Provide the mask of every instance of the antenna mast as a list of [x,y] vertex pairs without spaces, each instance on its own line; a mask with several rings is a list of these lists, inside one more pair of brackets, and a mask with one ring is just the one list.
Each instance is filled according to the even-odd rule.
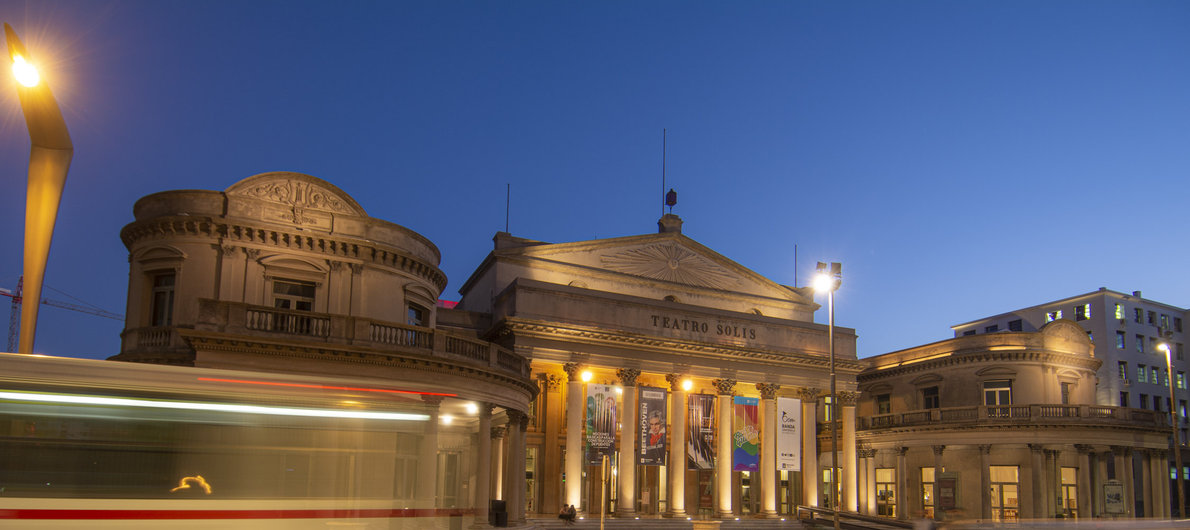
[[666,138],[667,130],[663,127],[663,152],[662,183],[661,191],[662,193],[662,216],[665,216],[666,194]]
[[506,219],[505,232],[509,234],[509,223],[510,201],[510,183],[506,183]]

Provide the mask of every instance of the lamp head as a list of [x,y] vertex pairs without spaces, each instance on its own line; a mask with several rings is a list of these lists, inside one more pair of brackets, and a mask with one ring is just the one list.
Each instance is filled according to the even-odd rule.
[[583,382],[590,382],[593,376],[592,372],[588,371],[583,371],[580,375],[582,383]]
[[35,66],[25,60],[25,58],[19,54],[12,54],[12,68],[13,74],[18,83],[26,87],[35,87],[40,81],[40,76]]
[[692,388],[693,384],[691,380],[690,379],[682,380],[681,387],[684,391],[688,391]]

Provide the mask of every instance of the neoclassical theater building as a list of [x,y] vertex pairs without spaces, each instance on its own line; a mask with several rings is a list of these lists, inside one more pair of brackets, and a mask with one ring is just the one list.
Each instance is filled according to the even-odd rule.
[[[509,520],[554,513],[565,503],[597,515],[602,507],[615,516],[739,517],[790,514],[798,504],[819,505],[828,480],[840,488],[844,509],[859,509],[855,377],[860,371],[853,329],[836,328],[841,470],[831,480],[830,437],[819,432],[826,419],[829,359],[827,326],[812,322],[817,306],[809,290],[772,282],[684,235],[679,217],[665,214],[654,234],[553,244],[497,233],[492,251],[462,286],[458,305],[439,302],[447,282],[435,244],[407,228],[368,216],[360,204],[330,183],[299,173],[277,172],[248,177],[223,191],[177,190],[148,195],[134,205],[134,219],[120,234],[129,251],[128,302],[121,351],[113,360],[354,378],[371,385],[452,393],[453,397],[425,400],[424,407],[434,420],[416,434],[417,443],[401,449],[405,464],[393,467],[395,496],[425,508],[463,508],[485,521],[490,499],[506,500]],[[614,388],[602,413],[616,410],[608,469],[588,464],[584,427],[596,411],[587,406],[588,388]],[[778,398],[800,399],[799,464],[778,472],[773,455]],[[755,398],[754,444],[760,452],[756,471],[732,471],[733,400]],[[692,427],[708,437],[688,435],[688,402],[712,403],[718,422]],[[687,469],[687,447],[714,439],[709,469]],[[635,465],[645,448],[664,448],[651,465]],[[649,418],[637,418],[639,401],[658,404]]]

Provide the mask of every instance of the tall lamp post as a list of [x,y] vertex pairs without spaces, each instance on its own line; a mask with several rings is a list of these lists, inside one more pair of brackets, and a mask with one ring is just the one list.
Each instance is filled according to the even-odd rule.
[[58,105],[49,88],[30,61],[28,53],[10,25],[5,22],[4,27],[13,73],[17,80],[17,91],[31,141],[31,148],[28,172],[23,269],[23,307],[18,347],[18,352],[28,354],[32,353],[45,270],[54,226],[66,177],[73,154],[73,145]]
[[829,408],[832,444],[832,467],[828,484],[831,507],[833,511],[833,523],[836,530],[840,528],[838,486],[838,427],[837,423],[838,415],[836,384],[834,323],[834,294],[841,284],[841,263],[833,262],[828,265],[822,262],[817,262],[814,290],[819,293],[826,292],[828,299],[828,339],[830,378],[830,404]]
[[1172,368],[1170,345],[1165,342],[1158,344],[1158,348],[1164,352],[1167,365],[1167,376],[1170,395],[1170,417],[1173,440],[1173,451],[1175,455],[1175,462],[1176,470],[1174,475],[1177,486],[1179,517],[1186,518],[1185,504],[1183,466],[1181,452],[1180,432],[1176,412],[1177,404],[1174,387],[1174,378]]

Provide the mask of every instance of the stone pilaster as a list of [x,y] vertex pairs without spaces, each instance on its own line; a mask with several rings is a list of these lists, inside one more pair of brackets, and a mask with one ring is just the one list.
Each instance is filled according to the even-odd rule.
[[802,406],[802,459],[803,503],[808,506],[821,507],[818,489],[818,478],[821,472],[818,465],[817,428],[817,402],[821,393],[821,389],[811,388],[799,388],[798,393]]
[[682,387],[682,376],[678,374],[666,374],[666,380],[670,386],[670,443],[668,449],[667,473],[669,483],[668,500],[669,511],[667,515],[671,517],[685,517],[685,493],[684,488],[686,476],[686,457],[685,453],[686,439],[686,422],[688,411],[686,392]]
[[565,472],[566,480],[565,503],[578,507],[582,506],[581,500],[582,482],[582,463],[585,449],[582,443],[583,417],[585,410],[583,406],[583,387],[580,374],[581,366],[577,363],[567,363],[562,366],[567,378],[566,391],[566,441]]
[[761,512],[767,518],[777,517],[776,445],[777,419],[777,405],[776,401],[779,385],[770,383],[756,383],[756,387],[761,396],[763,413],[762,438],[760,449],[760,486],[762,499]]
[[718,392],[719,420],[717,444],[717,456],[715,464],[716,474],[716,489],[718,496],[718,506],[716,515],[722,518],[732,517],[733,512],[731,484],[732,474],[732,437],[731,433],[732,417],[732,400],[736,381],[732,379],[716,379],[711,382]]
[[844,510],[852,512],[858,511],[857,494],[856,425],[856,406],[860,392],[841,391],[836,393],[841,407],[842,442],[841,453],[844,459],[841,464],[842,486],[843,499],[842,506]]
[[636,450],[637,424],[636,417],[638,413],[636,395],[636,381],[640,374],[640,370],[633,368],[617,369],[617,375],[623,388],[620,428],[620,446],[617,470],[618,495],[616,505],[616,517],[630,517],[636,515],[636,479],[635,475],[637,454]]

